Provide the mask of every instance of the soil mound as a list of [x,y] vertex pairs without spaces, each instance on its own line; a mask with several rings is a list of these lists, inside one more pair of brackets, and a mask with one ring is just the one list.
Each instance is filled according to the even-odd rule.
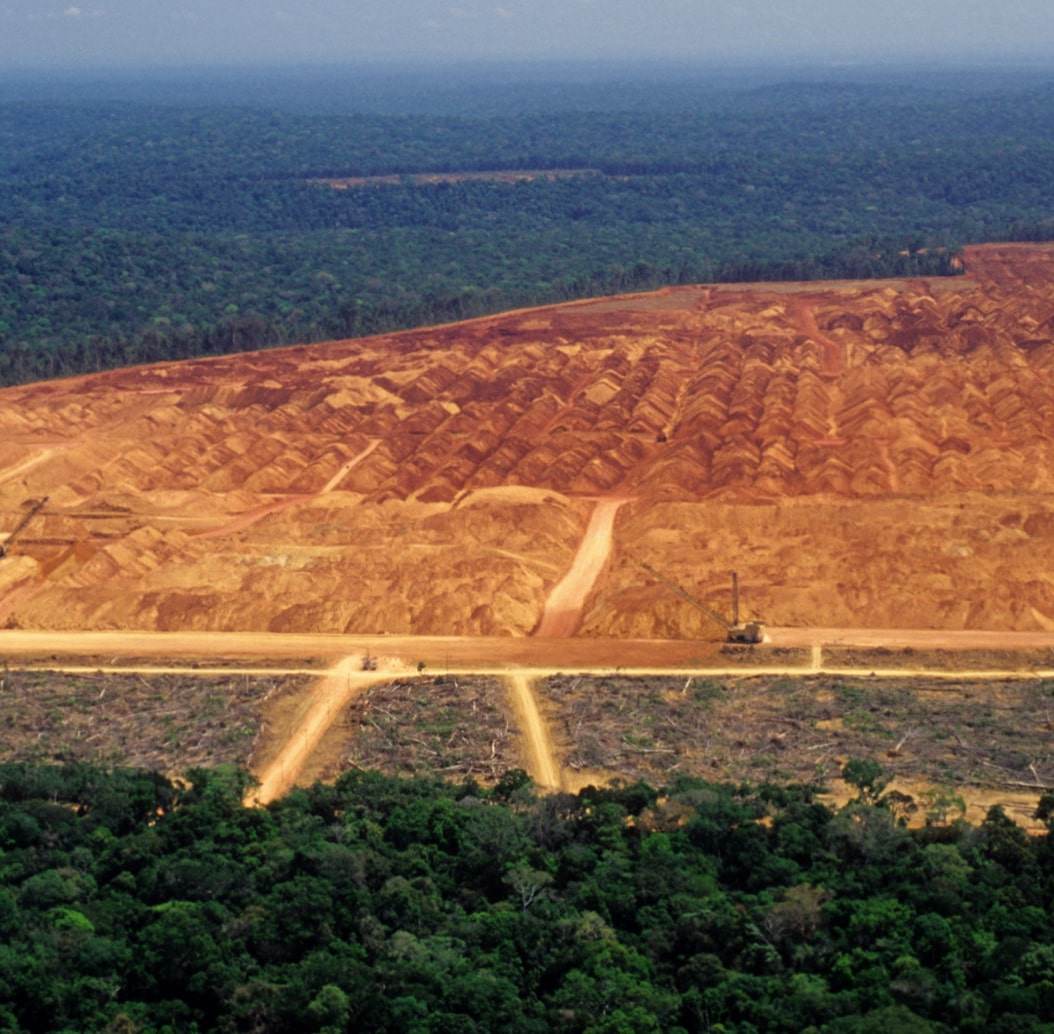
[[729,611],[729,571],[739,570],[746,613],[776,624],[881,627],[1029,629],[1054,626],[1054,248],[1042,245],[990,245],[966,250],[967,276],[955,280],[695,287],[575,304],[366,339],[132,369],[0,391],[0,536],[15,527],[31,500],[50,497],[0,563],[0,624],[27,628],[268,630],[524,636],[539,628],[549,596],[571,569],[600,500],[620,500],[604,570],[580,591],[578,618],[563,623],[580,635],[713,636],[714,623],[643,572],[643,560],[714,608]]

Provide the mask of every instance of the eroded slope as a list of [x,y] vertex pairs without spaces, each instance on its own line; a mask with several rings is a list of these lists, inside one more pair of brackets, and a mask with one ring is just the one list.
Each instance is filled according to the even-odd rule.
[[637,562],[642,559],[725,611],[729,570],[739,569],[749,610],[775,624],[1020,628],[1054,627],[1054,249],[1006,245],[968,250],[968,276],[957,280],[668,289],[653,295],[575,304],[383,337],[120,371],[0,392],[0,530],[13,528],[28,502],[47,494],[50,502],[0,564],[0,623],[43,628],[177,628],[525,635],[539,628],[547,597],[570,568],[599,499],[620,500],[611,557],[569,628],[588,635],[714,635],[714,624],[649,579]]

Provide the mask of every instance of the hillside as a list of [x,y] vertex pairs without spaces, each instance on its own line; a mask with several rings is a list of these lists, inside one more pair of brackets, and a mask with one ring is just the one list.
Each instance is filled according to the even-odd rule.
[[728,572],[739,570],[746,611],[779,625],[1054,630],[1054,402],[1054,246],[993,245],[966,249],[967,276],[950,280],[668,288],[658,293],[516,312],[466,323],[363,339],[124,370],[0,391],[0,531],[11,530],[34,499],[50,498],[0,564],[0,626],[48,629],[199,629],[524,636],[539,628],[546,603],[592,528],[593,570],[570,590],[554,635],[662,637],[713,636],[714,625],[643,572],[643,560],[715,607],[728,610]]

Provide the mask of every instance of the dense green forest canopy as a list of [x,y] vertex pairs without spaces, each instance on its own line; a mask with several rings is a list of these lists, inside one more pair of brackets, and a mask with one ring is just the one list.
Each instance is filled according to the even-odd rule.
[[[842,75],[606,68],[544,76],[519,70],[285,71],[39,81],[24,76],[0,80],[0,383],[112,365],[362,334],[585,296],[685,282],[949,273],[958,244],[1008,238],[1041,239],[1054,234],[1048,187],[1054,160],[1054,80],[1036,73],[956,75],[884,70]],[[516,171],[581,170],[572,177],[419,183],[411,174]],[[396,181],[336,190],[324,178],[394,176]]]
[[[723,786],[685,778],[660,792],[641,784],[538,797],[521,771],[490,789],[352,771],[331,786],[315,785],[261,809],[242,808],[246,776],[234,769],[198,770],[180,785],[148,771],[0,764],[0,1031],[271,1032],[580,1032],[586,1034],[813,1032],[1054,1032],[1054,838],[1027,836],[996,807],[976,828],[953,819],[955,801],[933,794],[926,826],[908,830],[897,817],[908,798],[883,791],[880,769],[871,762],[850,763],[844,772],[861,797],[836,812],[818,801],[811,787]],[[1040,799],[1037,815],[1050,821],[1054,797]]]

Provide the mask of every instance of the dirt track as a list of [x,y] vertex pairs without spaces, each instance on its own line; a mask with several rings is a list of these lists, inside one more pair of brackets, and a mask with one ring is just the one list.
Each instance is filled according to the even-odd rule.
[[574,635],[587,599],[611,554],[614,524],[619,509],[628,499],[602,499],[597,501],[584,535],[568,572],[554,588],[547,599],[543,615],[535,635],[540,638],[567,638]]
[[[423,661],[431,672],[451,669],[500,671],[512,668],[580,670],[663,669],[710,670],[729,666],[720,641],[501,637],[370,636],[251,632],[189,632],[81,631],[55,632],[0,629],[0,659],[93,657],[118,659],[124,657],[153,658],[163,661],[179,658],[313,658],[335,662],[352,655],[380,657],[399,670],[410,671]],[[739,667],[743,658],[766,667],[788,668],[787,663],[765,663],[772,650],[853,647],[864,649],[964,652],[979,651],[1020,652],[1054,650],[1054,631],[1018,632],[769,627],[767,644],[751,652],[735,651]],[[794,667],[808,668],[811,654]]]
[[388,678],[388,674],[358,671],[357,658],[349,658],[333,667],[314,687],[285,742],[278,744],[278,752],[258,774],[259,784],[248,795],[246,803],[253,805],[264,805],[286,794],[295,786],[302,770],[329,727],[344,708],[370,685]]
[[528,772],[539,787],[550,790],[560,789],[563,783],[560,774],[561,766],[545,723],[540,716],[536,697],[528,679],[522,673],[508,676],[507,681],[511,694],[513,707],[522,725],[521,734],[525,741],[525,752],[528,759]]

